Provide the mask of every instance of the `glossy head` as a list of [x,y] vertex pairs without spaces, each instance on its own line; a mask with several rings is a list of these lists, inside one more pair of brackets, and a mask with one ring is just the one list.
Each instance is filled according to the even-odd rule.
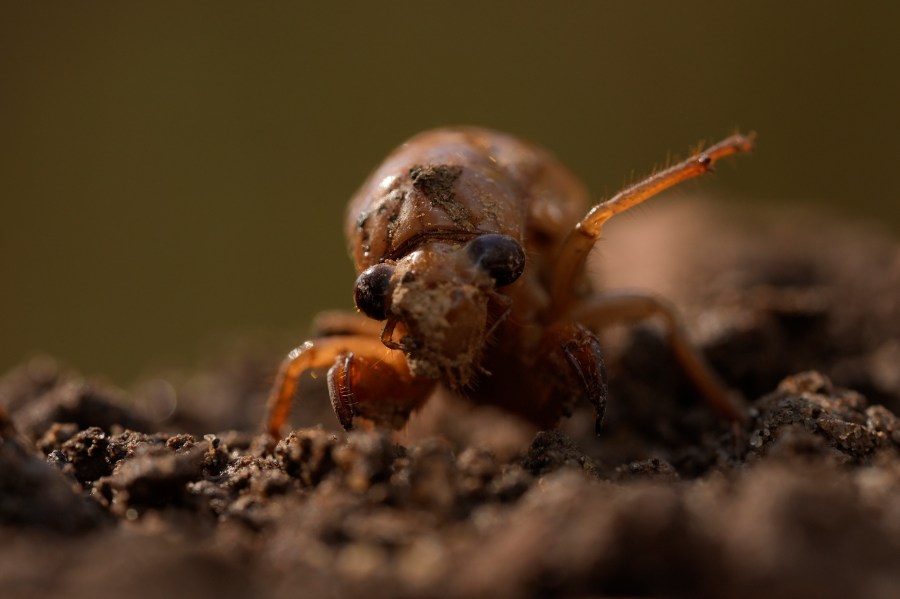
[[[417,136],[393,152],[362,186],[352,200],[347,213],[346,231],[351,256],[360,271],[382,262],[400,259],[422,244],[423,238],[463,243],[483,233],[499,233],[523,240],[525,231],[529,196],[522,183],[534,179],[533,169],[525,168],[514,159],[526,151],[523,144],[516,145],[508,136],[482,130],[466,128],[437,130]],[[502,151],[510,146],[517,148],[516,152]]]

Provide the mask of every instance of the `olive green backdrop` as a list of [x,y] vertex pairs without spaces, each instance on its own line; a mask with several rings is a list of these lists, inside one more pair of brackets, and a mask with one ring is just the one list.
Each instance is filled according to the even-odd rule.
[[739,127],[760,132],[755,156],[722,165],[718,178],[687,186],[747,203],[810,202],[898,229],[900,13],[895,2],[848,3],[836,11],[822,2],[480,2],[325,4],[273,2],[52,3],[7,1],[0,7],[0,372],[39,352],[49,353],[90,374],[105,373],[122,384],[162,366],[191,367],[213,339],[237,331],[301,340],[313,313],[326,307],[350,307],[353,277],[341,232],[345,201],[389,149],[416,131],[444,124],[478,124],[507,130],[543,143],[574,168],[598,194],[614,191],[628,178],[701,141],[720,137]]

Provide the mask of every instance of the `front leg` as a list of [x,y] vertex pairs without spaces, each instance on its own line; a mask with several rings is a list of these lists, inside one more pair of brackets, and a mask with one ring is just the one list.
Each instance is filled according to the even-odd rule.
[[667,339],[680,365],[711,408],[728,419],[737,422],[747,419],[747,410],[743,400],[723,384],[704,358],[698,348],[691,342],[681,319],[671,305],[652,295],[633,293],[609,293],[595,296],[572,310],[572,318],[593,330],[599,330],[615,324],[623,324],[660,316],[667,335]]
[[339,355],[327,375],[329,393],[334,410],[344,430],[351,430],[357,417],[366,419],[377,425],[399,430],[406,424],[412,411],[418,409],[431,393],[437,383],[433,380],[413,377],[402,352],[392,351],[393,360],[350,353]]
[[584,390],[586,398],[594,407],[596,411],[595,434],[599,434],[606,408],[607,394],[607,384],[605,367],[598,339],[588,331],[578,327],[569,338],[562,343],[562,350],[570,366],[576,373]]
[[337,335],[309,341],[290,352],[281,365],[268,401],[266,428],[271,437],[279,438],[281,429],[288,418],[301,376],[305,371],[329,368],[328,379],[331,401],[340,422],[345,429],[351,428],[355,417],[359,416],[397,428],[402,425],[410,412],[421,404],[434,386],[433,381],[412,377],[403,353],[386,348],[378,338],[365,335]]
[[519,406],[518,410],[540,427],[545,428],[554,426],[561,417],[570,415],[575,403],[586,399],[596,410],[596,426],[598,432],[606,409],[607,387],[605,368],[598,338],[590,331],[577,323],[557,323],[544,333],[536,349],[537,362],[527,372],[528,393],[535,401],[527,406]]

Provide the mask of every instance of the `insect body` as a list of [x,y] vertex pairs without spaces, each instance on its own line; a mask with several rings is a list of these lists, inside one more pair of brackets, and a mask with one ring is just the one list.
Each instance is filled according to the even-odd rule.
[[413,410],[419,408],[439,383],[477,402],[499,405],[544,427],[553,425],[581,398],[595,406],[598,427],[606,405],[606,381],[600,347],[594,331],[611,323],[662,316],[677,359],[711,406],[730,419],[744,416],[739,401],[727,392],[691,344],[671,307],[653,296],[629,294],[591,294],[582,275],[587,257],[606,220],[681,181],[708,172],[717,159],[752,148],[752,137],[737,134],[630,187],[590,209],[587,189],[569,170],[541,148],[504,134],[478,128],[453,128],[421,133],[394,151],[359,190],[349,205],[346,229],[350,252],[359,273],[353,296],[360,314],[327,314],[319,319],[319,336],[291,352],[282,365],[269,401],[268,431],[276,437],[289,412],[301,376],[306,370],[329,368],[327,378],[332,404],[343,428],[352,428],[357,417],[395,428],[402,427]]

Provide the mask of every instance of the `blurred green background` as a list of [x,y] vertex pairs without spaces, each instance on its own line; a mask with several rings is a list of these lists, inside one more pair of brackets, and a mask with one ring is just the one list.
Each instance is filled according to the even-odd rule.
[[4,3],[0,17],[0,275],[0,372],[42,351],[90,374],[104,373],[121,384],[165,366],[191,367],[213,339],[234,331],[302,341],[312,314],[324,308],[351,307],[353,275],[341,233],[344,207],[349,196],[392,147],[419,130],[446,124],[477,124],[506,130],[540,142],[574,168],[598,195],[614,191],[633,173],[643,175],[667,156],[741,128],[760,132],[755,156],[723,164],[718,177],[686,186],[746,203],[809,202],[900,230],[898,111],[900,104],[900,3],[884,1],[828,8],[821,2],[492,2],[335,4],[190,2]]

